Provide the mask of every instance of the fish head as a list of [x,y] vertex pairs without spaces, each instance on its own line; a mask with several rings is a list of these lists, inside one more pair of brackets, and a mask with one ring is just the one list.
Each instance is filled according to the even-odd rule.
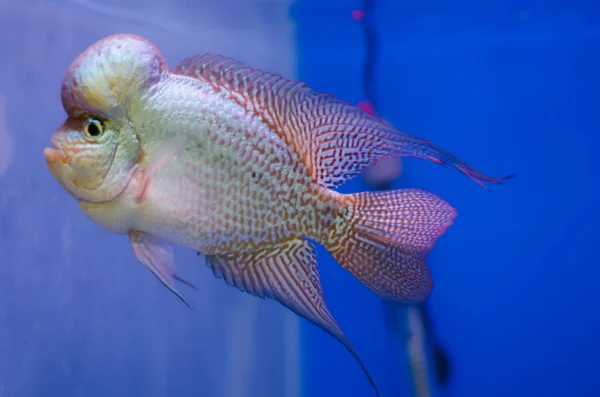
[[78,200],[94,202],[110,201],[117,197],[126,187],[134,171],[135,165],[139,156],[139,143],[136,139],[134,134],[127,134],[128,129],[120,128],[109,120],[104,120],[90,116],[83,118],[68,118],[51,137],[51,147],[45,149],[44,153],[50,172],[69,193]]
[[62,84],[62,102],[68,118],[55,132],[51,138],[51,147],[45,148],[44,153],[50,172],[68,192],[78,200],[99,203],[113,200],[125,190],[134,173],[142,152],[143,131],[136,131],[137,120],[143,116],[144,98],[149,92],[168,72],[168,68],[162,56],[151,42],[135,35],[121,34],[107,37],[95,43],[75,59],[68,69]]

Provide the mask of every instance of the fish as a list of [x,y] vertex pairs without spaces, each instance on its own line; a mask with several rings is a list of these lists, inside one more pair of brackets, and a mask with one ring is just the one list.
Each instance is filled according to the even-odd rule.
[[458,211],[437,195],[414,187],[394,191],[341,194],[336,188],[383,158],[406,156],[429,160],[458,170],[485,187],[513,177],[493,178],[486,176],[456,156],[426,140],[397,130],[362,110],[330,94],[318,92],[302,82],[251,67],[232,58],[207,53],[190,57],[170,69],[159,49],[145,37],[122,32],[98,40],[77,56],[68,68],[61,85],[61,101],[68,118],[52,135],[44,154],[49,171],[89,219],[107,231],[128,236],[135,258],[187,305],[175,282],[186,280],[176,273],[172,247],[177,244],[202,254],[215,276],[241,291],[263,299],[271,298],[335,337],[357,361],[379,397],[379,390],[365,365],[334,318],[325,301],[318,270],[316,244],[325,247],[339,265],[382,298],[409,304],[421,303],[431,293],[433,282],[425,257],[455,219]]

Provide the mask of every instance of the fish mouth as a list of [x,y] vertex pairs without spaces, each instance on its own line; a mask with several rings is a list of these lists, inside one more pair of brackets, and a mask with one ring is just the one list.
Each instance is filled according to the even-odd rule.
[[67,161],[64,151],[58,146],[53,142],[51,140],[51,146],[44,149],[43,153],[47,163],[49,164],[62,163],[66,163]]
[[61,148],[55,144],[51,144],[51,146],[44,149],[43,153],[46,160],[48,169],[52,175],[65,190],[73,197],[78,200],[85,196],[81,194],[81,189],[74,177],[74,173],[70,166],[70,162]]
[[[105,197],[106,193],[102,191],[106,177],[106,173],[103,177],[101,182],[96,186],[90,186],[82,185],[78,179],[77,169],[76,165],[71,156],[74,151],[71,147],[67,153],[59,141],[51,138],[49,147],[44,148],[43,152],[47,165],[48,169],[57,182],[74,198],[80,202],[89,203],[106,203],[115,200],[120,196],[130,183],[133,173],[121,191],[113,197]],[[111,166],[114,159],[115,153],[113,152],[111,156]]]
[[70,162],[62,148],[51,140],[51,145],[43,150],[43,153],[49,170],[52,175],[60,184],[64,188],[71,194],[75,193],[69,183],[71,171],[69,166]]

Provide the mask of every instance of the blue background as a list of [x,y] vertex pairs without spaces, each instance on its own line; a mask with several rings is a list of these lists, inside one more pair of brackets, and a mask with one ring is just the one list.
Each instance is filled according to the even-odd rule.
[[[438,242],[429,258],[435,283],[430,302],[434,326],[453,363],[453,376],[444,396],[600,396],[600,321],[598,317],[600,264],[598,157],[600,122],[600,10],[598,2],[535,1],[410,1],[380,0],[373,16],[379,43],[377,78],[380,105],[377,111],[399,129],[428,139],[451,151],[494,178],[515,172],[520,175],[489,193],[460,173],[420,160],[404,160],[405,174],[394,187],[421,187],[440,195],[459,210],[456,222]],[[299,1],[291,12],[298,24],[300,78],[316,89],[329,92],[355,104],[363,98],[361,75],[364,52],[363,32],[350,15],[350,9],[360,9],[361,1],[324,2],[317,0]],[[319,251],[323,284],[330,307],[379,384],[384,396],[401,395],[406,371],[390,349],[390,340],[384,329],[382,306],[376,297],[332,261],[323,249]],[[308,324],[303,328],[310,352],[305,361],[307,396],[349,395],[366,396],[372,393],[358,366],[345,350]],[[358,179],[343,187],[342,191],[366,190],[366,186]]]
[[[47,171],[42,152],[54,130],[65,120],[59,97],[60,80],[74,57],[99,38],[118,32],[131,32],[147,37],[162,51],[170,66],[193,54],[206,51],[233,56],[256,67],[291,71],[287,63],[293,57],[300,80],[355,104],[364,97],[361,80],[365,45],[362,31],[349,12],[362,6],[359,0],[298,0],[291,8],[282,0],[0,0],[0,138],[12,137],[10,168],[0,170],[0,397],[123,397],[127,396],[292,397],[299,387],[304,397],[375,396],[362,371],[341,344],[303,320],[299,336],[294,315],[276,303],[247,296],[217,280],[193,251],[176,248],[177,270],[199,287],[199,291],[181,290],[196,308],[192,313],[136,261],[126,238],[106,232],[85,218],[74,202]],[[429,301],[434,328],[453,365],[449,386],[435,396],[461,397],[530,396],[591,397],[600,395],[600,288],[598,152],[600,145],[600,3],[596,1],[486,1],[378,0],[373,18],[380,47],[377,68],[378,112],[401,130],[427,138],[461,157],[494,178],[516,172],[520,175],[489,193],[464,175],[422,160],[404,159],[404,175],[393,187],[419,187],[440,195],[460,212],[455,223],[439,241],[429,257],[435,284]],[[383,397],[407,396],[409,381],[402,340],[386,329],[382,301],[319,249],[320,271],[328,305],[379,385]],[[368,186],[358,177],[340,189],[345,192],[364,191]],[[296,24],[295,34],[280,19],[283,13]],[[285,47],[293,33],[298,52]],[[300,380],[295,349],[302,349]]]

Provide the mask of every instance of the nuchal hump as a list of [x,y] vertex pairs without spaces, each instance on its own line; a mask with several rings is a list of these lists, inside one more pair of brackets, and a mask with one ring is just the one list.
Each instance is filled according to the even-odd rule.
[[62,101],[64,109],[72,117],[78,117],[84,114],[91,114],[106,118],[113,118],[126,113],[128,109],[141,99],[150,87],[158,82],[168,71],[168,67],[161,54],[152,43],[138,36],[127,34],[117,34],[99,41],[76,58],[67,71],[62,84]]

